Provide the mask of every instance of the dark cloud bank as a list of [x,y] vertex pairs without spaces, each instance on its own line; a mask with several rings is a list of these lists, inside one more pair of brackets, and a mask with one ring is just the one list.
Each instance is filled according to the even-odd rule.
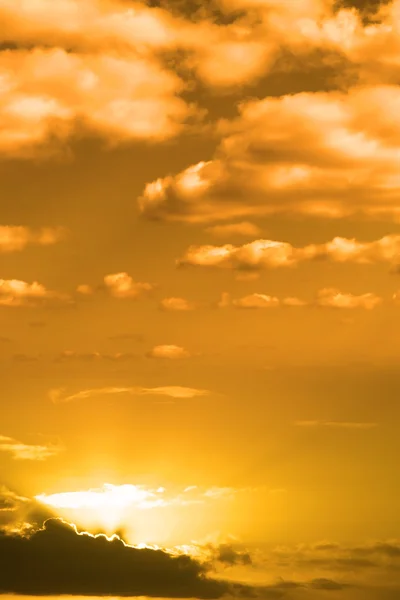
[[[315,580],[307,584],[291,582],[281,582],[271,587],[254,587],[211,578],[207,575],[209,567],[186,555],[173,556],[162,550],[140,549],[128,546],[116,535],[111,541],[104,535],[95,536],[84,533],[78,533],[74,527],[57,518],[49,518],[41,528],[34,530],[29,536],[0,530],[0,594],[8,593],[37,596],[59,595],[100,596],[140,596],[181,598],[216,599],[225,596],[248,598],[281,598],[293,589],[303,587],[322,590],[340,590],[342,586],[328,580]],[[222,559],[235,562],[237,557],[232,558],[224,546]]]

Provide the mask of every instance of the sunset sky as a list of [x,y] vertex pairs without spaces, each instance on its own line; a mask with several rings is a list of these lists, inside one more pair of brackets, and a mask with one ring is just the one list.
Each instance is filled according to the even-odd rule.
[[137,597],[218,599],[222,597],[301,600],[400,600],[400,435],[400,0],[0,0],[0,594],[5,596]]

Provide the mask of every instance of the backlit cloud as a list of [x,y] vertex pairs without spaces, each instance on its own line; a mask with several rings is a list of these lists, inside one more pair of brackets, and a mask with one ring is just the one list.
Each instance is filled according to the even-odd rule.
[[7,436],[0,435],[0,452],[9,453],[14,460],[43,461],[57,455],[61,450],[60,446],[50,445],[42,445],[25,444]]
[[7,253],[20,251],[30,244],[46,246],[55,244],[65,238],[66,233],[63,228],[43,228],[36,231],[24,226],[0,226],[0,253]]

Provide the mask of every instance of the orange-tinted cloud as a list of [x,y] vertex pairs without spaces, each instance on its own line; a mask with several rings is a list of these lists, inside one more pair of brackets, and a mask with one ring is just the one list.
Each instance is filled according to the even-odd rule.
[[242,270],[254,270],[295,266],[302,262],[324,259],[339,263],[373,264],[379,262],[386,262],[395,265],[399,255],[400,247],[400,236],[393,234],[371,242],[363,242],[353,239],[337,237],[328,242],[320,244],[311,244],[298,248],[286,242],[261,239],[239,246],[228,244],[221,246],[206,245],[202,246],[191,246],[177,263],[180,266],[190,266],[224,268]]
[[168,311],[187,312],[195,309],[195,305],[191,302],[183,298],[176,297],[164,298],[160,303],[160,306],[163,310]]
[[19,280],[8,280],[0,279],[0,306],[19,307],[40,305],[48,301],[69,302],[68,296],[49,290],[44,286],[37,282],[29,283]]
[[126,298],[135,299],[144,294],[151,292],[154,288],[153,284],[141,282],[135,282],[132,277],[125,273],[118,273],[104,276],[104,282],[111,295],[116,298],[122,299]]
[[7,436],[0,435],[0,452],[4,452],[9,453],[14,460],[42,461],[57,455],[61,451],[61,447],[53,445],[38,445],[26,444]]
[[159,359],[171,359],[169,360],[181,359],[190,357],[190,353],[184,348],[176,345],[158,345],[148,352],[147,356],[150,358]]
[[45,246],[49,246],[55,244],[63,239],[66,234],[64,228],[43,228],[39,230],[33,230],[30,228],[23,226],[0,226],[0,253],[8,253],[20,251],[24,249],[31,244]]
[[397,125],[396,117],[400,101],[399,86],[382,86],[353,88],[346,94],[339,92],[302,93],[243,102],[238,119],[221,123],[219,129],[223,138],[213,160],[196,163],[175,176],[167,176],[148,184],[139,200],[140,211],[151,218],[189,222],[207,222],[253,215],[268,215],[276,213],[295,214],[341,218],[358,214],[377,217],[385,215],[395,220],[400,215],[398,162],[400,155],[400,129]]

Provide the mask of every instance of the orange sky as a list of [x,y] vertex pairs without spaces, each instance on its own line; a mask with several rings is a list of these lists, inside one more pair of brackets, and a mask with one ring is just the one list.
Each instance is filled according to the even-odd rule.
[[[398,459],[400,448],[398,432],[400,269],[400,1],[264,0],[142,0],[0,0],[0,179],[0,535],[24,536],[23,523],[38,528],[50,514],[90,532],[121,533],[128,544],[153,544],[204,559],[230,548],[236,555],[213,561],[213,577],[272,586],[262,597],[325,599],[394,600],[400,596],[398,569],[400,542]],[[0,593],[44,595],[39,588],[0,586]],[[87,595],[77,584],[76,590],[52,588],[50,594]],[[89,594],[120,596],[105,587]],[[278,586],[279,578],[304,586]],[[156,596],[158,591],[145,587],[143,595]]]

